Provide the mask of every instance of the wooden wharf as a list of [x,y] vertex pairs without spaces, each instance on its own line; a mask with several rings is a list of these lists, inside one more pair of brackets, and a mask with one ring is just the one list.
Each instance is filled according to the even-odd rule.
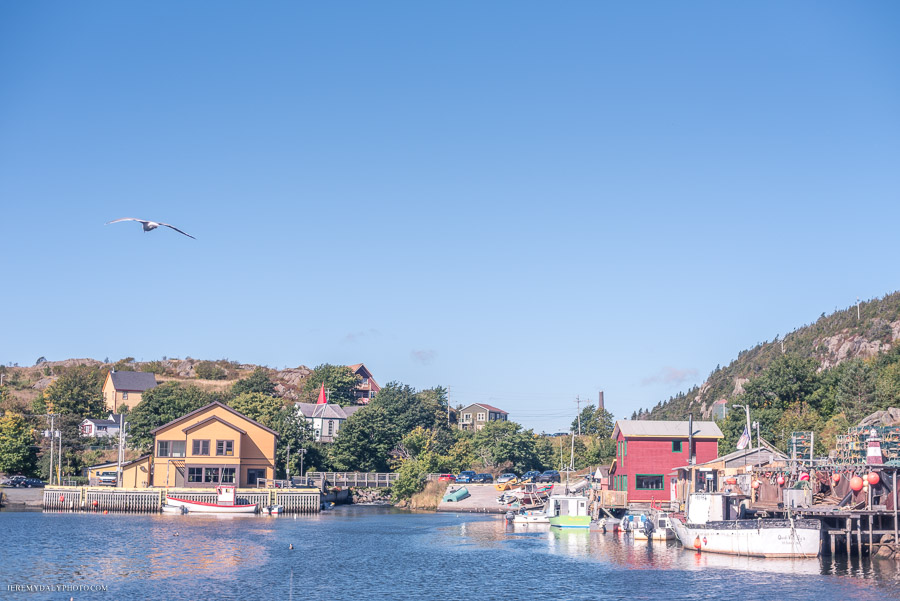
[[[43,509],[47,511],[101,511],[136,513],[159,513],[167,494],[190,500],[209,503],[217,501],[215,490],[191,488],[149,489],[127,489],[104,487],[81,487],[56,486],[44,488]],[[282,505],[285,513],[317,513],[321,508],[321,491],[317,488],[308,487],[289,489],[237,489],[236,499],[264,507],[270,505]]]
[[400,475],[396,473],[352,472],[307,472],[306,477],[323,483],[322,487],[328,486],[345,487],[391,487]]

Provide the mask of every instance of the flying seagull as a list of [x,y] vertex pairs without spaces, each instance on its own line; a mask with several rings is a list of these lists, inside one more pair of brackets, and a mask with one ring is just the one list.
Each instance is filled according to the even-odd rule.
[[105,223],[109,224],[126,221],[135,221],[141,223],[144,231],[147,232],[155,229],[161,226],[165,226],[193,239],[197,239],[192,236],[177,228],[167,223],[157,222],[133,218],[122,218]]

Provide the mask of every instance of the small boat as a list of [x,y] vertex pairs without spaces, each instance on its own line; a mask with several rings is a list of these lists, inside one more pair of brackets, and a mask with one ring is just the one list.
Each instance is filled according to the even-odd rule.
[[175,505],[163,504],[161,508],[162,513],[171,514],[183,514],[187,513],[187,509],[183,506],[179,505]]
[[269,515],[275,515],[283,513],[284,509],[283,505],[270,505],[262,508],[262,512]]
[[516,513],[511,512],[507,515],[507,519],[515,524],[550,524],[549,517],[544,510],[532,510],[522,509]]
[[685,548],[706,552],[760,557],[801,558],[813,558],[819,555],[821,532],[820,520],[796,519],[790,516],[782,519],[765,518],[745,519],[742,502],[749,498],[744,495],[709,493],[690,495],[687,515],[684,520],[672,516],[672,524],[678,538]]
[[442,502],[458,502],[470,496],[470,494],[465,486],[457,489],[447,491],[442,500]]
[[588,508],[588,498],[580,495],[551,495],[548,499],[545,511],[551,526],[558,528],[569,528],[590,529],[591,519]]
[[189,513],[214,513],[231,514],[256,513],[259,507],[255,504],[243,503],[237,502],[235,497],[236,491],[235,486],[216,486],[216,493],[217,497],[215,503],[209,503],[190,500],[171,496],[167,494],[166,499],[166,505],[176,507],[181,506]]
[[649,517],[642,515],[640,522],[633,531],[633,536],[635,540],[644,540],[663,541],[674,540],[676,536],[667,512],[653,511]]

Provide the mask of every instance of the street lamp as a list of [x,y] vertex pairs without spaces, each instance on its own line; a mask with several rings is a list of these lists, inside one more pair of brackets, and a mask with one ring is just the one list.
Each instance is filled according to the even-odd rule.
[[301,458],[301,482],[305,485],[306,483],[304,479],[303,463],[304,457],[307,451],[305,448],[300,448],[299,451]]

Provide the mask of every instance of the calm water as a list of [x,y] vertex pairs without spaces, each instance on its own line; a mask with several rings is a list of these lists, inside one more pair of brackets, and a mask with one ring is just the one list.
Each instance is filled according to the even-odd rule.
[[[547,526],[509,527],[498,517],[400,512],[389,508],[346,506],[316,516],[230,517],[58,514],[0,512],[0,598],[5,599],[279,599],[540,599],[734,599],[755,600],[814,599],[818,601],[900,599],[900,577],[893,561],[838,562],[827,559],[787,561],[696,554],[665,543],[634,542],[619,536],[574,531],[552,532]],[[104,585],[107,591],[43,593],[9,591],[8,586],[18,584]]]

